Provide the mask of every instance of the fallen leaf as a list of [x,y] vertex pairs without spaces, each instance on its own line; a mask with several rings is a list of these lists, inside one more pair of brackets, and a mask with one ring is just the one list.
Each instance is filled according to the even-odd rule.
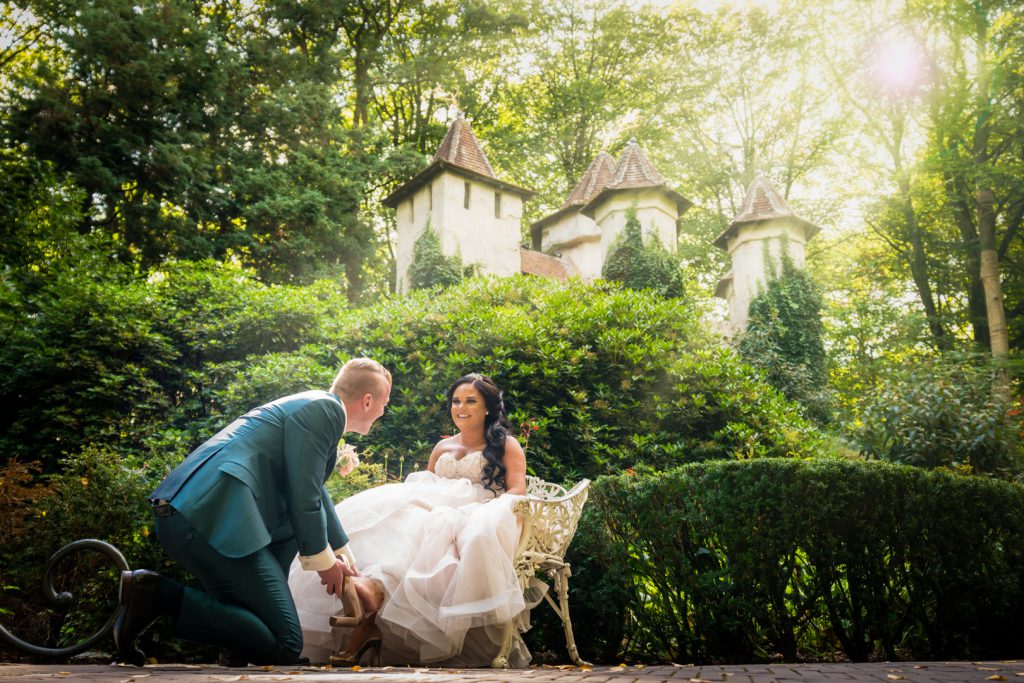
[[995,674],[990,676],[986,677],[986,680],[1004,681],[1008,680],[1006,677],[999,674]]
[[904,676],[896,674],[887,674],[887,679],[892,680],[904,680],[905,678]]
[[592,666],[586,665],[582,665],[584,666],[580,666],[580,670],[583,671],[593,671]]
[[912,668],[919,669],[924,669],[928,668],[927,665],[914,665],[914,667]]
[[57,675],[67,676],[71,675],[71,672],[65,671],[61,671],[57,673],[59,674]]
[[1001,669],[990,667],[978,667],[979,672],[980,671],[998,671]]

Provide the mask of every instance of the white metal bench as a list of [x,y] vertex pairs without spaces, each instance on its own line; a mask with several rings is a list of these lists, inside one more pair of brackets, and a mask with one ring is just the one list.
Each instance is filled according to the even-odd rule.
[[[514,509],[524,523],[514,561],[521,588],[527,592],[531,579],[540,573],[552,582],[558,598],[557,604],[547,590],[543,596],[562,621],[569,655],[573,662],[580,666],[588,665],[580,657],[574,640],[568,604],[568,584],[571,573],[570,565],[563,558],[574,536],[588,494],[589,480],[583,479],[570,489],[528,475],[526,497],[518,501]],[[505,627],[501,649],[492,662],[492,668],[509,669],[508,657],[517,626],[515,622],[509,622]]]

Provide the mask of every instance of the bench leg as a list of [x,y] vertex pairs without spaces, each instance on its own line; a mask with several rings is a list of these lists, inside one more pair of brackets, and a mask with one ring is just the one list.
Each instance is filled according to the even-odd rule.
[[514,634],[515,626],[514,620],[511,620],[505,624],[504,629],[501,648],[496,656],[492,661],[491,668],[496,669],[502,669],[506,670],[510,668],[510,664],[508,658],[511,648]]
[[568,580],[571,575],[570,565],[565,564],[556,571],[555,582],[560,606],[559,615],[563,623],[566,639],[568,653],[572,661],[578,666],[592,666],[580,658],[574,638],[568,603]]

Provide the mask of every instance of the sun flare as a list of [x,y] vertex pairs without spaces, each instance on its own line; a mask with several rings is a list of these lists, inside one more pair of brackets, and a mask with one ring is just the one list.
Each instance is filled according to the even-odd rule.
[[885,91],[902,94],[912,93],[924,84],[927,71],[927,60],[922,46],[912,36],[892,36],[877,44],[870,54],[868,67],[871,78],[878,87]]

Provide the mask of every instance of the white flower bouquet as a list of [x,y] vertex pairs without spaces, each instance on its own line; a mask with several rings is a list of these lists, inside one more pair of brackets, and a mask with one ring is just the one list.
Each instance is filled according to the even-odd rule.
[[338,445],[336,471],[338,475],[344,477],[351,473],[360,463],[356,449],[352,445],[342,442]]

